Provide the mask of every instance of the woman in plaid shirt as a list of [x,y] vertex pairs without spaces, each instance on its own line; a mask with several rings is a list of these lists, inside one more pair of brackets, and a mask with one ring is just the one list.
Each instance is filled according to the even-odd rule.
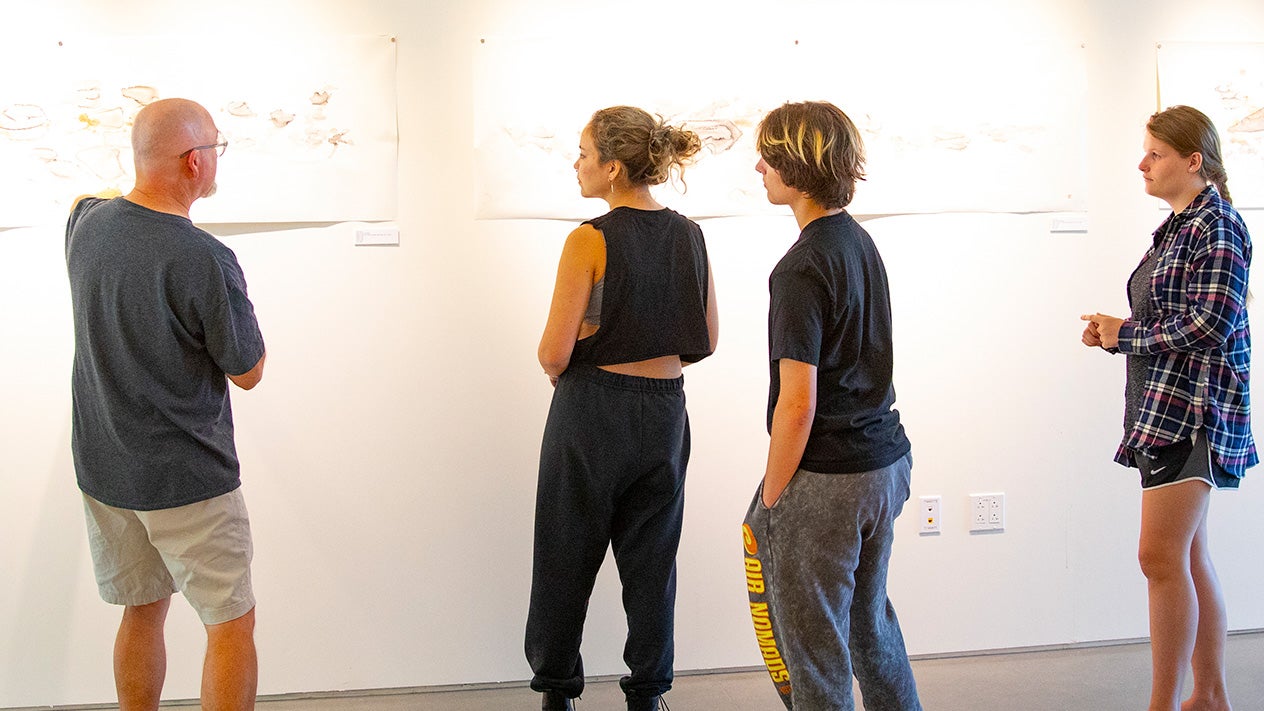
[[[1247,228],[1231,204],[1216,131],[1209,118],[1192,107],[1176,106],[1153,115],[1147,125],[1141,169],[1147,193],[1168,202],[1173,212],[1154,233],[1152,245],[1127,284],[1132,315],[1126,320],[1100,314],[1084,315],[1083,344],[1127,355],[1125,434],[1115,461],[1140,469],[1143,493],[1139,559],[1148,583],[1153,678],[1149,711],[1228,711],[1224,659],[1227,619],[1224,601],[1208,548],[1207,513],[1211,489],[1236,489],[1245,469],[1258,462],[1249,419],[1250,338],[1246,307],[1251,245]],[[1192,697],[1181,707],[1183,671],[1192,662],[1194,685]]]

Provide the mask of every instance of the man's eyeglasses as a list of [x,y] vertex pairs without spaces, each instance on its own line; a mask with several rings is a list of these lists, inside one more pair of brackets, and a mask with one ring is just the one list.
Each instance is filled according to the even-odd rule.
[[208,149],[215,149],[218,156],[224,155],[228,144],[222,133],[217,133],[217,143],[197,146],[191,148],[180,154],[177,158],[182,159],[186,157],[194,151]]

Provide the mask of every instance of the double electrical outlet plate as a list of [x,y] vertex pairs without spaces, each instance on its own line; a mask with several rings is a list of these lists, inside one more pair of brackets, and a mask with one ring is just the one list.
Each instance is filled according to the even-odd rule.
[[[969,514],[970,532],[1005,530],[1004,493],[991,493],[989,494],[971,494],[969,498],[970,502]],[[920,510],[919,533],[924,534],[936,534],[941,532],[941,497],[937,495],[919,496]]]

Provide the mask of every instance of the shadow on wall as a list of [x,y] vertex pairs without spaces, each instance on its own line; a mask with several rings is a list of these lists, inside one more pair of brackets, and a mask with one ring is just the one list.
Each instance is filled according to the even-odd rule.
[[[65,613],[76,608],[75,601],[82,593],[78,582],[85,579],[86,550],[85,525],[78,490],[73,477],[73,463],[69,446],[56,448],[47,467],[43,472],[46,483],[25,565],[20,571],[13,571],[20,586],[14,611],[15,624],[4,657],[10,661],[0,673],[0,689],[19,689],[33,677],[43,678],[50,689],[64,687],[69,671],[72,616]],[[69,444],[71,417],[67,403],[61,440]]]
[[243,235],[272,233],[306,229],[322,229],[337,225],[358,224],[357,223],[323,222],[267,223],[221,223],[201,222],[194,220],[195,225],[218,237],[227,237]]

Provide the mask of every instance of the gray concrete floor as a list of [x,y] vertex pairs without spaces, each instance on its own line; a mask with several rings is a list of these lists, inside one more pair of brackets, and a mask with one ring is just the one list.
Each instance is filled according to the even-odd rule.
[[[1148,704],[1150,665],[1148,644],[1139,644],[920,660],[912,663],[925,711],[1142,711]],[[259,711],[479,711],[539,708],[539,695],[524,687],[513,687],[320,700],[308,699],[269,701],[259,704]],[[681,674],[665,698],[673,711],[777,711],[782,708],[765,671]],[[1264,711],[1264,632],[1230,636],[1227,656],[1230,697],[1237,711]],[[577,711],[617,711],[625,707],[616,680],[590,683],[577,706]]]
[[[1149,685],[1149,645],[1142,643],[1097,647],[1019,652],[955,658],[914,660],[913,666],[925,711],[1140,711],[1147,706]],[[388,690],[330,697],[262,698],[257,711],[486,711],[539,709],[540,697],[521,683],[453,689]],[[679,674],[671,692],[665,697],[672,711],[779,711],[782,707],[765,672],[760,671]],[[1264,711],[1264,631],[1230,636],[1227,655],[1229,695],[1236,711]],[[577,705],[577,711],[619,711],[625,707],[616,680],[591,682]]]

